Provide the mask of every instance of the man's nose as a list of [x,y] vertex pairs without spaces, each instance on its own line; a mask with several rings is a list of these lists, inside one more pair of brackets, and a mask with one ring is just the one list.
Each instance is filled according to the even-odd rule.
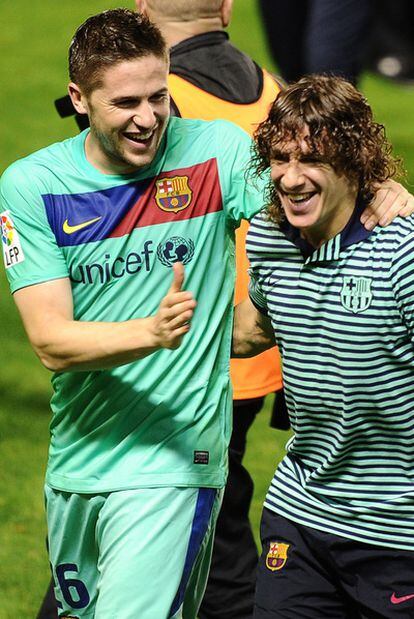
[[151,128],[155,124],[156,120],[153,108],[149,102],[141,102],[139,106],[136,110],[133,118],[133,122],[138,126],[136,127]]
[[282,189],[287,190],[291,190],[299,187],[304,184],[305,180],[302,167],[300,162],[296,160],[288,161],[285,171],[281,179],[281,183]]

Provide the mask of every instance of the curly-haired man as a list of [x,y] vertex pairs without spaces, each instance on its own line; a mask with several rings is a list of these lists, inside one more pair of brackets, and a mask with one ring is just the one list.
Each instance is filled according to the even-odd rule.
[[394,159],[382,126],[374,122],[368,102],[353,86],[339,78],[316,76],[303,78],[282,92],[256,133],[255,171],[261,173],[270,166],[269,207],[252,220],[247,242],[252,278],[250,298],[236,308],[234,351],[241,356],[265,346],[267,341],[276,341],[282,355],[286,398],[294,435],[269,487],[262,519],[262,554],[259,566],[254,618],[261,619],[275,617],[282,619],[410,617],[414,611],[414,499],[412,469],[414,458],[413,430],[414,370],[414,218],[397,219],[386,229],[364,230],[358,217],[377,184],[397,173],[400,161]]

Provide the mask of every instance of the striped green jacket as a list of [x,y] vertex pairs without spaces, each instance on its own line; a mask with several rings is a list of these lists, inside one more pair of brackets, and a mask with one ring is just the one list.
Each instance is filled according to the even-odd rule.
[[366,232],[359,222],[359,209],[357,209],[344,231],[315,251],[285,222],[277,227],[261,212],[252,221],[247,243],[252,275],[251,298],[257,307],[270,316],[282,356],[286,396],[294,434],[287,446],[287,454],[276,471],[265,501],[266,507],[294,521],[311,527],[367,543],[414,550],[414,218],[397,219],[387,228]]

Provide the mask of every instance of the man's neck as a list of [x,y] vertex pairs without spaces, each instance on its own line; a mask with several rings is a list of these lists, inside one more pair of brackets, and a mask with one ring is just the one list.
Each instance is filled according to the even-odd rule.
[[223,30],[222,23],[220,17],[210,18],[199,20],[184,22],[186,21],[170,21],[164,20],[157,15],[156,22],[166,40],[169,47],[176,45],[181,42],[194,36],[214,31]]
[[320,248],[325,243],[334,237],[344,229],[352,216],[356,205],[355,201],[351,200],[338,212],[334,218],[322,223],[300,231],[300,236],[316,249]]

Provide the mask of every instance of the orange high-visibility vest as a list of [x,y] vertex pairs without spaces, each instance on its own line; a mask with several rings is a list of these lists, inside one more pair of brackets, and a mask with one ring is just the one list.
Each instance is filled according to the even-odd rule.
[[[197,118],[205,120],[225,119],[236,123],[251,135],[259,123],[266,118],[270,106],[281,88],[267,72],[263,70],[263,86],[261,94],[255,102],[247,104],[238,104],[223,100],[201,89],[176,74],[169,74],[169,89],[173,100],[183,118]],[[248,359],[232,359],[230,367],[233,390],[233,399],[239,400],[259,397],[280,389],[282,385],[280,362],[278,350],[274,348],[255,357]],[[237,273],[235,297],[236,304],[248,296],[248,270],[249,266],[245,249],[245,240],[249,222],[242,221],[240,228],[236,232],[236,265]]]

